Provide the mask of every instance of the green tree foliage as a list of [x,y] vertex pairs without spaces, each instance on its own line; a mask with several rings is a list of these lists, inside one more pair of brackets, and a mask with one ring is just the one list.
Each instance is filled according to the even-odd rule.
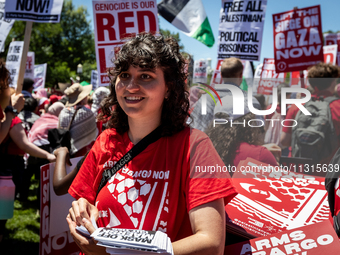
[[[82,6],[75,8],[71,0],[65,0],[63,6],[60,23],[33,23],[32,31],[29,50],[35,52],[35,60],[36,64],[48,63],[48,67],[47,74],[46,85],[50,87],[59,82],[70,82],[70,76],[76,77],[77,64],[81,63],[85,67],[81,78],[90,82],[91,70],[96,68],[96,63],[94,37],[93,32],[90,27],[90,21],[86,20],[89,15],[86,7]],[[5,50],[6,48],[5,57],[7,54],[8,47],[13,38],[18,41],[24,40],[25,26],[26,22],[16,21],[6,41]]]

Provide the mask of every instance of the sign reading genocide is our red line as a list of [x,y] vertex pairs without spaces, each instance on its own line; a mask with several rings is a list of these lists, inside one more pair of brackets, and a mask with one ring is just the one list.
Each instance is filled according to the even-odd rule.
[[95,40],[98,77],[98,86],[109,86],[110,80],[107,74],[108,69],[113,68],[113,63],[112,61],[127,38],[132,37],[141,32],[150,32],[155,33],[158,31],[157,8],[156,0],[150,0],[146,1],[138,0],[93,0],[92,2],[94,14]]
[[273,15],[274,33],[274,53],[276,69],[276,73],[305,70],[309,67],[323,61],[323,49],[320,5],[300,9],[296,9],[289,11],[276,14]]

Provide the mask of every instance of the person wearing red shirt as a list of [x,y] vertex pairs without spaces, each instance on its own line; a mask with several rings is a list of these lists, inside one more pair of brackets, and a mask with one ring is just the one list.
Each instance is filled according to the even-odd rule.
[[[307,77],[311,85],[314,90],[312,97],[317,99],[321,97],[325,98],[333,95],[334,90],[336,85],[337,79],[340,75],[340,71],[338,67],[330,64],[323,63],[319,63],[311,68],[308,73]],[[282,130],[281,137],[281,141],[282,145],[287,146],[291,146],[292,131],[292,127],[289,127],[294,125],[294,121],[287,121],[290,119],[294,119],[299,111],[299,109],[296,105],[292,105],[287,112],[285,125]],[[338,144],[340,144],[340,99],[338,99],[329,104],[330,108],[333,122],[336,133],[338,137]]]
[[11,124],[13,118],[23,109],[25,100],[23,94],[14,94],[10,96],[11,90],[10,92],[9,84],[11,83],[10,72],[6,69],[5,64],[1,58],[0,60],[0,145],[3,140],[7,135],[9,131]]
[[[337,79],[340,75],[340,72],[338,67],[330,64],[320,63],[311,68],[308,72],[308,76],[307,77],[312,87],[315,91],[311,96],[315,98],[326,97],[332,96],[335,88]],[[292,127],[294,123],[293,121],[287,121],[290,119],[294,119],[299,111],[299,109],[296,105],[292,105],[287,112],[285,125],[282,129],[281,139],[281,143],[286,146],[291,146],[292,131]],[[340,99],[332,102],[329,106],[331,110],[332,118],[335,130],[339,139],[340,137]]]
[[[3,59],[0,59],[0,146],[3,141],[8,134],[11,127],[12,120],[15,118],[17,113],[21,111],[24,106],[24,102],[25,102],[23,94],[14,94],[10,96],[11,91],[10,90],[9,85],[11,82],[10,73],[5,66]],[[5,229],[5,225],[7,220],[0,220],[0,243],[1,243]],[[0,175],[7,175],[6,171],[4,170],[2,165],[0,169]]]
[[[91,222],[91,216],[95,219],[99,227],[122,228],[163,231],[171,238],[174,254],[223,254],[225,239],[225,205],[237,194],[227,172],[223,178],[209,178],[203,173],[195,172],[197,168],[208,165],[223,164],[208,137],[202,132],[188,127],[186,123],[189,107],[188,93],[186,87],[185,58],[180,54],[178,44],[174,39],[150,34],[140,34],[123,45],[114,62],[114,68],[111,72],[112,78],[110,95],[104,101],[100,117],[112,117],[108,121],[108,128],[97,139],[70,187],[69,193],[78,200],[72,203],[67,219],[72,237],[85,254],[107,254],[105,248],[95,245],[93,240],[84,238],[75,229],[77,225],[84,225],[91,234],[95,230]],[[150,144],[116,173],[96,195],[103,171],[110,168],[141,140],[154,130],[161,130],[161,138]],[[114,104],[116,108],[112,111]]]

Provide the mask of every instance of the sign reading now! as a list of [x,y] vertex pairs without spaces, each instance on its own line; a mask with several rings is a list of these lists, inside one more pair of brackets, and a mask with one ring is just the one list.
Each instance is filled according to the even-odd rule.
[[60,21],[61,12],[63,4],[63,0],[7,0],[5,8],[5,18],[8,19],[20,20],[27,21],[31,21],[43,23],[59,23]]
[[103,1],[99,1],[93,0],[93,4],[95,33],[96,55],[98,68],[98,86],[108,86],[110,81],[106,71],[113,66],[112,59],[114,58],[115,54],[119,52],[120,48],[124,42],[123,40],[129,37],[132,37],[141,32],[150,32],[154,33],[158,31],[157,8],[156,0],[143,1],[139,0]]

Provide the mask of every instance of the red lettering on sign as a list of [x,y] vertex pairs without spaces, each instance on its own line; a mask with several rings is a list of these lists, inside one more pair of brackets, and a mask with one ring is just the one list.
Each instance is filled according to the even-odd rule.
[[102,85],[104,83],[110,83],[110,79],[109,79],[108,75],[101,75],[101,81]]
[[331,53],[324,53],[324,61],[325,63],[329,63],[333,64],[334,59],[334,55]]
[[157,32],[156,31],[156,18],[154,14],[150,11],[138,11],[137,13],[137,17],[139,28],[139,33],[146,31],[145,24],[145,17],[147,17],[149,21],[149,31],[153,33]]
[[106,65],[105,50],[104,48],[100,48],[98,49],[99,55],[100,64],[99,62],[100,69],[100,73],[105,73],[106,71]]
[[[116,33],[114,27],[113,29],[114,22],[115,24],[114,16],[110,14],[104,13],[102,14],[96,14],[97,27],[98,41],[105,41],[105,36],[104,32],[105,30],[108,31],[109,39],[110,40],[112,41],[117,40],[116,37]],[[105,23],[104,21],[105,19]]]
[[118,13],[118,19],[119,27],[120,39],[122,39],[128,37],[133,37],[137,34],[133,33],[127,33],[127,28],[131,27],[132,28],[134,27],[134,23],[132,22],[128,22],[127,23],[126,18],[130,17],[134,17],[134,16],[133,12],[122,12]]

